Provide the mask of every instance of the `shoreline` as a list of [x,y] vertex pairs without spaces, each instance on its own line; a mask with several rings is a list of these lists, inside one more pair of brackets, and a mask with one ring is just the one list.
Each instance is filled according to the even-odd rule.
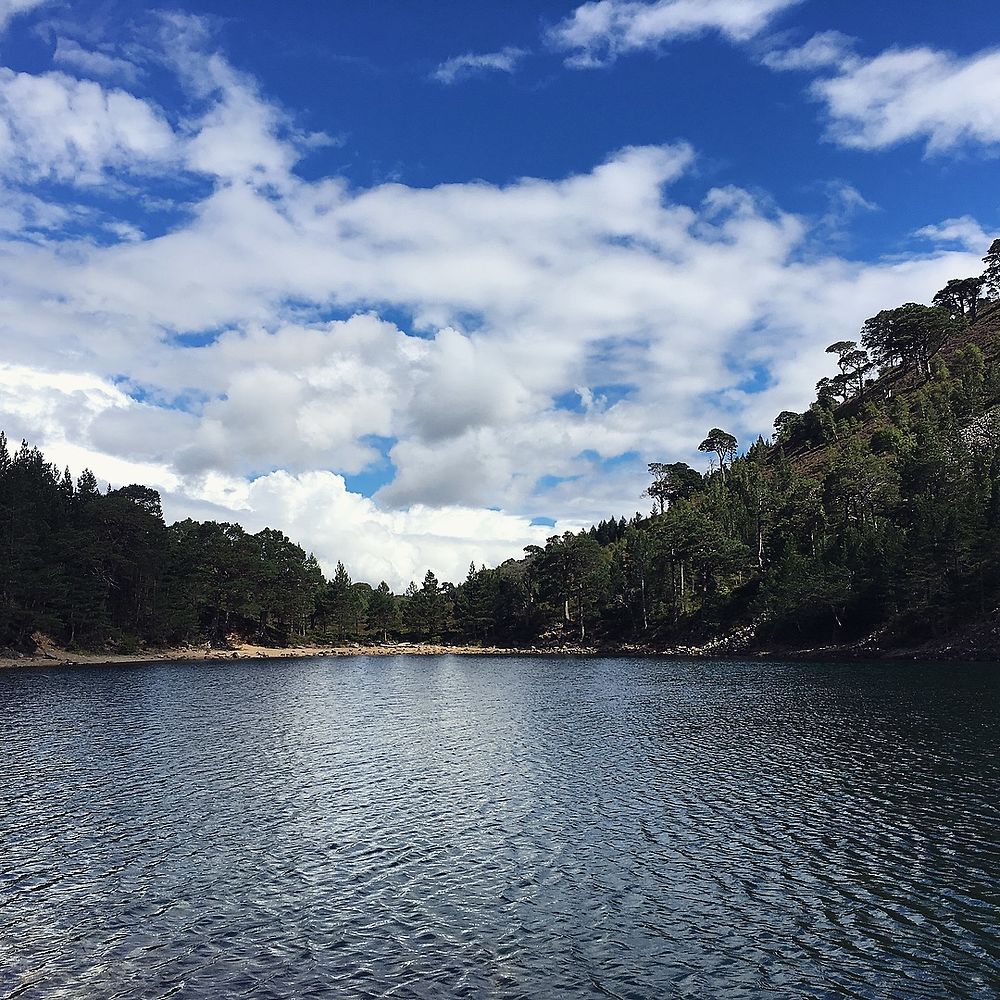
[[0,669],[33,668],[76,666],[80,667],[173,662],[229,662],[283,660],[328,657],[414,655],[530,655],[529,651],[510,648],[457,646],[442,644],[408,643],[362,644],[339,646],[268,647],[245,643],[233,643],[230,648],[178,647],[119,654],[73,652],[52,646],[42,648],[31,654],[0,657]]
[[831,646],[800,649],[724,649],[716,641],[700,646],[678,646],[656,649],[642,645],[533,647],[471,646],[404,642],[372,644],[272,647],[236,642],[225,648],[189,646],[140,651],[135,653],[75,653],[47,643],[31,654],[0,657],[0,671],[20,668],[75,667],[177,663],[230,663],[234,662],[296,660],[327,657],[384,656],[439,656],[443,655],[499,657],[610,657],[644,659],[654,658],[683,660],[827,663],[872,662],[945,663],[991,663],[990,657],[971,657],[953,649],[881,649]]

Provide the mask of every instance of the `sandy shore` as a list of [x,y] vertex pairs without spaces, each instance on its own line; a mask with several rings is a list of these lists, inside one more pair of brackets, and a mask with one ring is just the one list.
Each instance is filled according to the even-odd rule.
[[212,648],[201,646],[180,647],[145,651],[127,654],[91,654],[68,651],[46,643],[33,654],[14,657],[0,657],[0,669],[26,667],[78,666],[175,661],[215,661],[296,659],[326,656],[454,655],[511,655],[522,651],[507,648],[458,646],[412,643],[356,644],[332,646],[269,647],[234,642],[227,648]]
[[401,642],[375,644],[307,645],[288,647],[270,647],[241,642],[232,637],[225,648],[201,645],[145,650],[127,654],[85,653],[63,650],[39,632],[34,637],[37,647],[33,654],[0,656],[0,670],[22,667],[90,666],[185,661],[189,662],[259,660],[281,660],[320,657],[443,655],[476,656],[590,657],[599,656],[643,658],[718,659],[771,659],[813,661],[876,660],[958,661],[996,659],[979,646],[969,651],[950,647],[909,650],[882,649],[866,643],[810,649],[743,649],[747,629],[731,636],[699,645],[660,647],[638,643],[592,646],[569,644],[534,646],[518,648]]

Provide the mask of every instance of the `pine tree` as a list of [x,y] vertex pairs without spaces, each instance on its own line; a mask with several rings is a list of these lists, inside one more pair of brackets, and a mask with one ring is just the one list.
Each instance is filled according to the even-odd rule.
[[983,291],[993,302],[1000,298],[1000,239],[995,239],[983,260],[986,267],[981,278]]
[[400,617],[397,603],[387,583],[383,580],[373,592],[368,605],[368,623],[370,628],[381,634],[382,641],[387,643],[389,634],[398,629],[400,624]]

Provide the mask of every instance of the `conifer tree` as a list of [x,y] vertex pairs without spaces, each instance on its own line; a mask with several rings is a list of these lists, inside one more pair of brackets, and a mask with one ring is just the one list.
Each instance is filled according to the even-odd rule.
[[983,291],[993,302],[1000,298],[1000,239],[995,239],[983,260],[986,266],[981,278]]

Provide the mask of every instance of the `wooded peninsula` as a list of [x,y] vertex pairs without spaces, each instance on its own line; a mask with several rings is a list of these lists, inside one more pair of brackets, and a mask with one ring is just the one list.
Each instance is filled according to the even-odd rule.
[[905,655],[992,659],[1000,652],[1000,239],[988,251],[982,275],[949,281],[928,304],[906,303],[867,319],[857,340],[830,344],[834,373],[818,382],[816,399],[804,413],[781,412],[770,439],[759,438],[742,451],[736,437],[714,427],[698,447],[713,459],[705,475],[682,462],[649,464],[651,513],[605,520],[585,532],[558,535],[495,568],[471,566],[464,582],[440,582],[431,571],[401,594],[353,579],[341,562],[328,580],[315,558],[275,528],[249,534],[237,524],[187,520],[165,525],[158,492],[138,484],[101,492],[94,474],[61,472],[25,441],[12,453],[0,432],[0,657],[32,652],[41,635],[70,650],[129,654],[188,644],[224,646],[235,637],[273,647],[399,640],[557,650],[569,648],[726,654],[806,652],[856,656]]

